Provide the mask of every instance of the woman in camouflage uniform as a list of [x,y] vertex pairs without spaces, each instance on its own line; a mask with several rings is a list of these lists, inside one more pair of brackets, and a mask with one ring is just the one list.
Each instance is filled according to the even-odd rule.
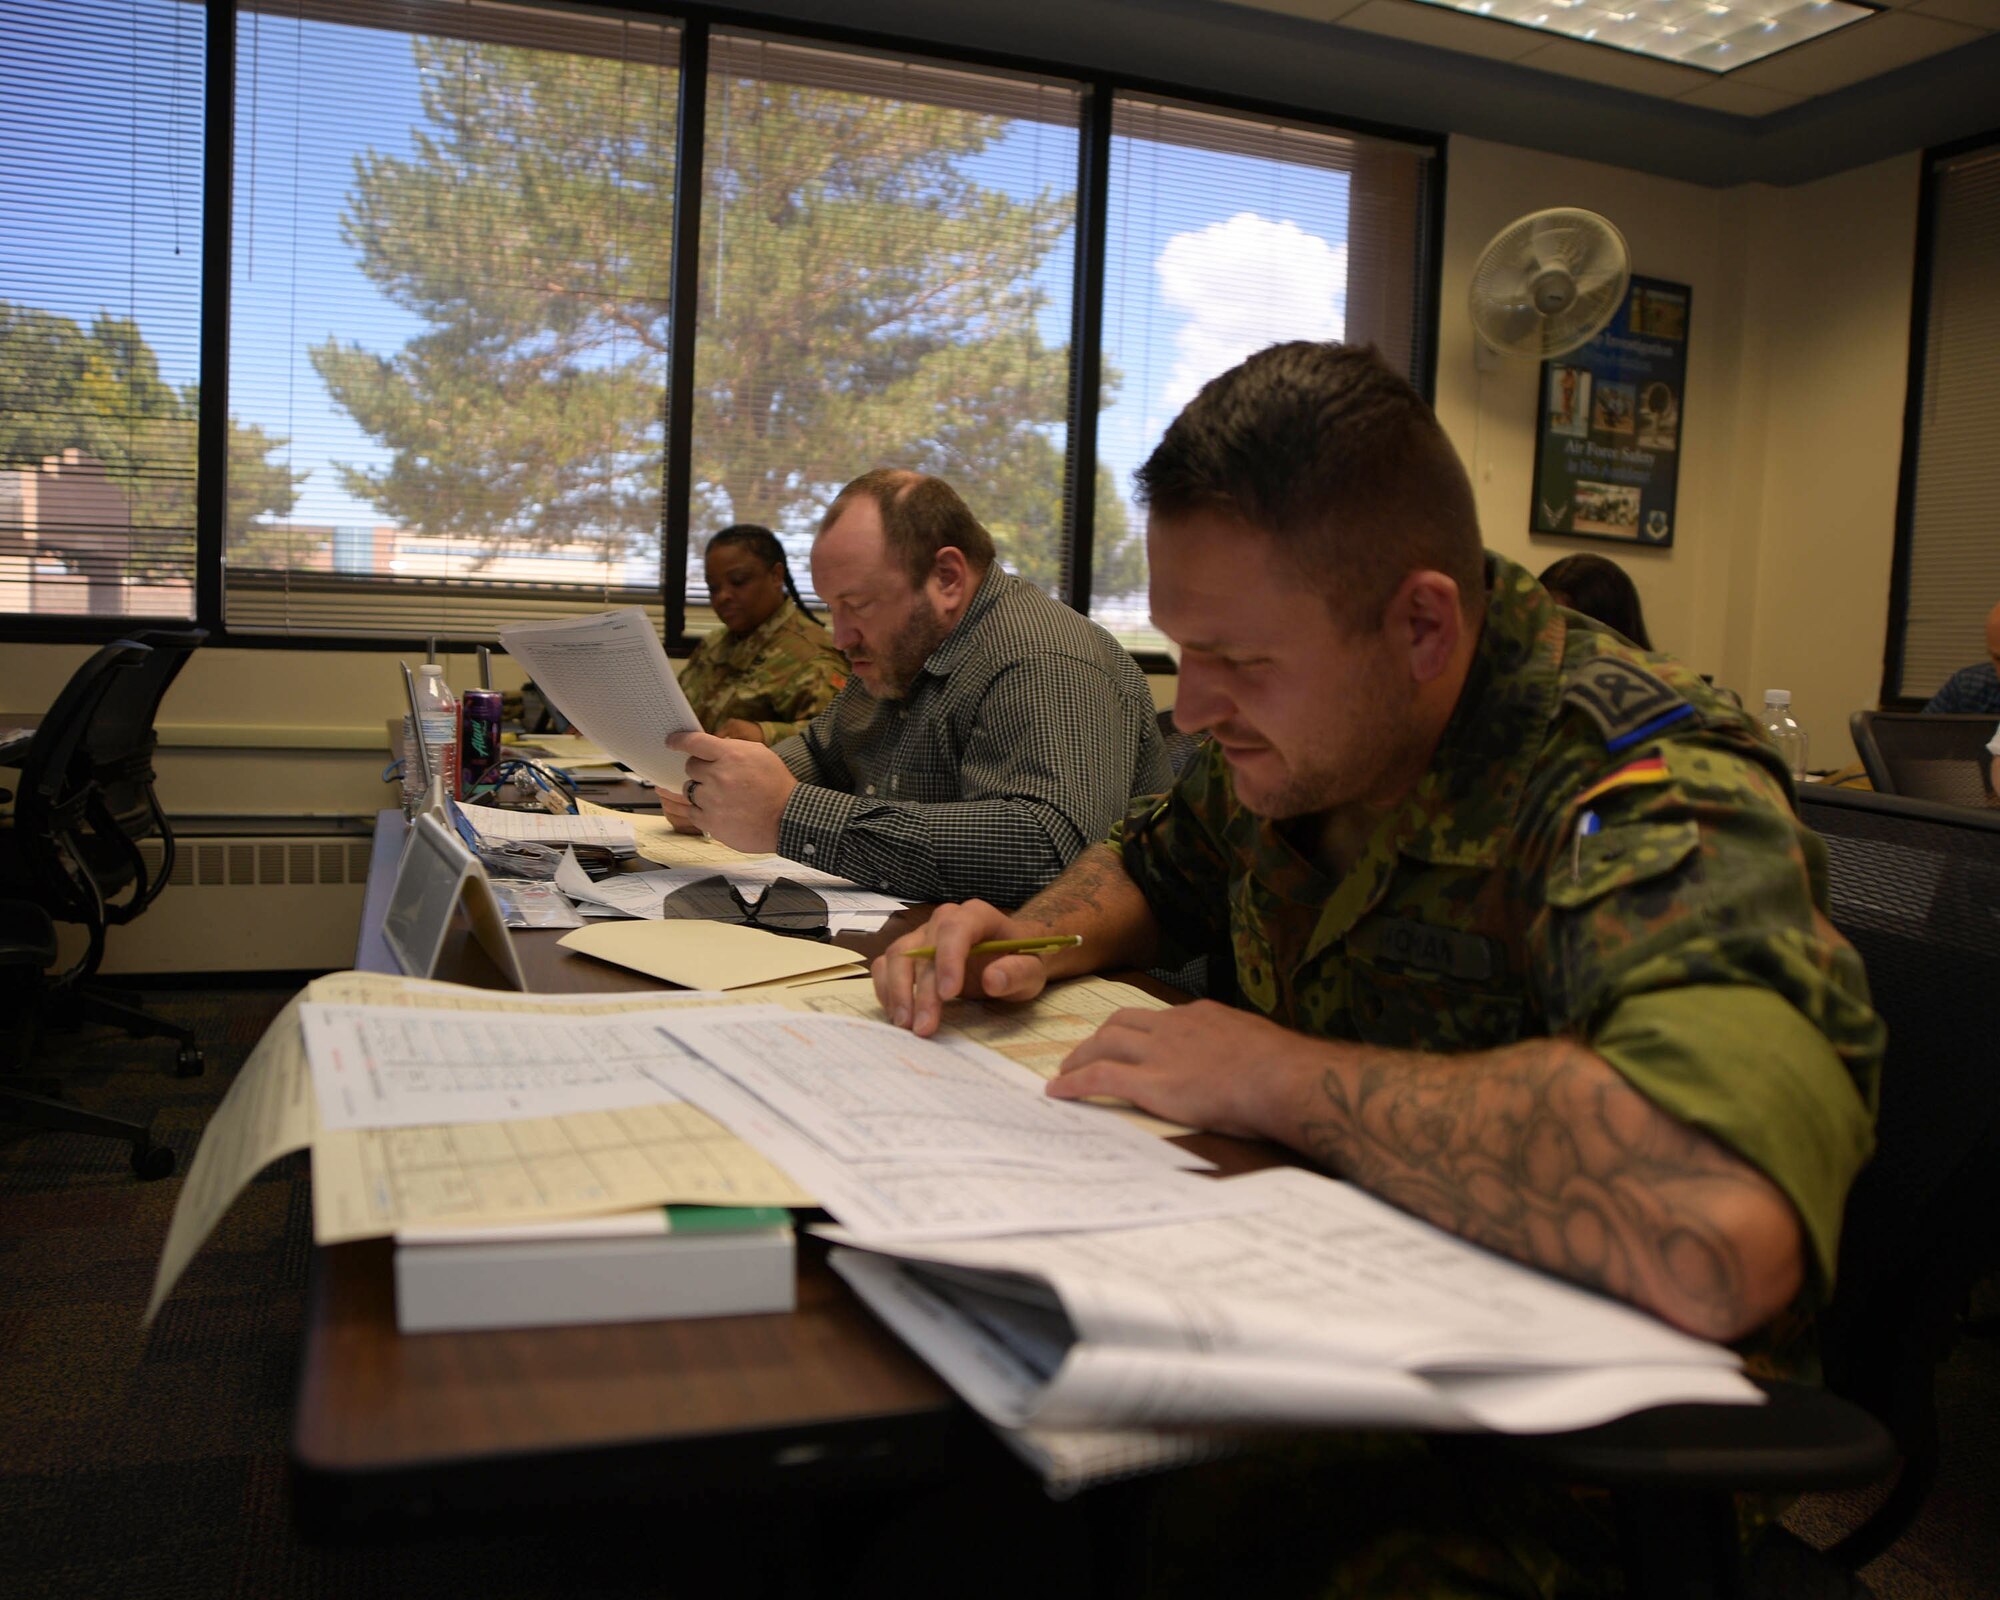
[[773,745],[797,732],[830,702],[847,678],[847,665],[824,626],[803,606],[778,540],[767,528],[739,523],[711,537],[703,560],[712,606],[723,625],[694,648],[679,681],[703,727],[714,734]]

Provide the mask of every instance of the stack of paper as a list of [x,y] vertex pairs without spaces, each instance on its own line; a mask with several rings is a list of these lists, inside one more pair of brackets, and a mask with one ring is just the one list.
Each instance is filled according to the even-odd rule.
[[[1120,1472],[1135,1469],[1131,1428],[1200,1429],[1224,1426],[1343,1426],[1539,1432],[1588,1427],[1644,1407],[1673,1402],[1759,1403],[1733,1351],[1680,1333],[1644,1313],[1489,1253],[1333,1179],[1286,1167],[1217,1185],[1259,1202],[1243,1215],[1150,1228],[921,1245],[847,1238],[833,1262],[867,1302],[1026,1455],[1052,1471],[1093,1458],[1075,1437],[1106,1429],[1120,1435],[1109,1457]],[[1184,1433],[1164,1437],[1162,1460],[1183,1459],[1191,1447]]]
[[637,843],[631,820],[612,812],[565,814],[536,811],[520,811],[462,803],[455,807],[483,840],[545,844],[554,846],[586,844],[603,846],[624,857],[636,853]]

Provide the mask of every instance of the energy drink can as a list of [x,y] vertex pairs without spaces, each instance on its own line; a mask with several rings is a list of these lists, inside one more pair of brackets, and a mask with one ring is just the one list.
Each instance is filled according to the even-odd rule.
[[496,690],[470,689],[462,693],[461,774],[462,792],[469,792],[501,758],[501,733],[502,693]]

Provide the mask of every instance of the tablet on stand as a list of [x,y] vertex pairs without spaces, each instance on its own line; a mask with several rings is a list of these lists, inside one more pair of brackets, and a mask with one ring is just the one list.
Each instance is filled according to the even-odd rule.
[[414,819],[384,917],[383,939],[405,975],[433,977],[456,909],[465,905],[474,935],[512,988],[525,992],[528,986],[491,883],[476,856],[436,815],[427,811]]

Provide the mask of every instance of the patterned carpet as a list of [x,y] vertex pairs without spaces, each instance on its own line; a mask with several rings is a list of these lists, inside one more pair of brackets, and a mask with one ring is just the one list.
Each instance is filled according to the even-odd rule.
[[[824,1588],[824,1554],[852,1532],[844,1516],[745,1526],[728,1516],[593,1519],[566,1512],[558,1524],[391,1532],[361,1543],[309,1543],[294,1527],[286,1460],[311,1229],[304,1157],[288,1158],[259,1177],[198,1258],[149,1337],[137,1327],[175,1197],[206,1117],[288,991],[153,992],[146,1003],[196,1030],[209,1059],[203,1078],[174,1079],[172,1045],[99,1033],[53,1040],[40,1065],[62,1070],[74,1098],[93,1109],[154,1120],[155,1137],[177,1152],[176,1176],[154,1184],[135,1181],[118,1142],[0,1125],[0,1588],[10,1596],[226,1597],[521,1596],[813,1593]],[[1944,1477],[1919,1528],[1865,1575],[1883,1600],[2000,1600],[2000,1530],[1991,1493],[2000,1467],[2000,1345],[1967,1339],[1945,1375],[1948,1451]],[[1856,1512],[1849,1502],[1818,1500],[1801,1506],[1790,1522],[1814,1542],[1829,1542]]]

